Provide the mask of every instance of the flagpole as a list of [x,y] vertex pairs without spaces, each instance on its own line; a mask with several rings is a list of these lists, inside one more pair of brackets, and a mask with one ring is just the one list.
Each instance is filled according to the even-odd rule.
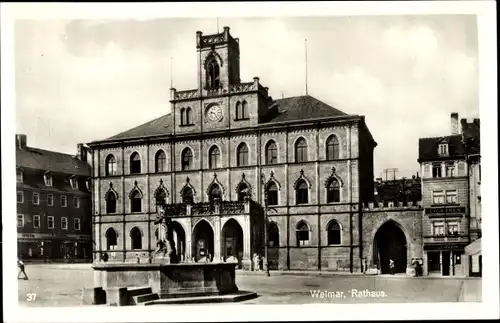
[[305,79],[306,95],[308,95],[308,74],[307,57],[307,39],[305,39]]
[[173,88],[173,57],[171,57],[170,60],[170,68],[171,84],[170,88]]

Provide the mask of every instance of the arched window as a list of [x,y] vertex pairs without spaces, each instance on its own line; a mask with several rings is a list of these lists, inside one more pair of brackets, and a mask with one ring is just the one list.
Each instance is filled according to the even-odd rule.
[[164,151],[163,150],[159,150],[156,154],[155,159],[155,171],[158,172],[164,172],[167,170],[166,167],[166,155]]
[[117,201],[116,196],[114,192],[111,191],[107,194],[106,199],[106,213],[110,214],[115,213],[116,213],[116,209]]
[[329,224],[327,228],[328,238],[328,245],[337,245],[341,244],[341,228],[339,224],[336,220],[332,220]]
[[339,182],[335,179],[334,178],[329,181],[327,188],[327,201],[328,203],[335,202],[339,202],[340,200],[340,187]]
[[336,136],[332,135],[327,139],[326,146],[326,158],[327,160],[331,160],[338,159],[339,157],[339,142]]
[[106,159],[106,165],[105,169],[106,173],[106,176],[112,176],[117,174],[117,170],[116,161],[113,155],[109,155]]
[[297,183],[296,190],[296,204],[304,204],[308,203],[308,186],[306,182],[302,179]]
[[209,168],[211,169],[220,167],[219,163],[220,161],[220,151],[218,147],[214,145],[214,146],[211,147],[209,151]]
[[131,212],[133,213],[137,213],[142,211],[142,197],[139,191],[135,190],[131,195],[130,200],[131,198]]
[[221,201],[222,199],[222,192],[218,184],[212,184],[209,190],[209,200],[212,204],[215,200]]
[[131,249],[135,250],[136,249],[142,249],[142,234],[140,230],[136,227],[135,227],[130,231],[131,243]]
[[130,162],[130,173],[132,174],[136,174],[141,173],[141,162],[139,154],[136,152],[135,152],[131,155]]
[[244,166],[248,165],[248,148],[246,144],[244,143],[242,143],[238,146],[237,151],[237,166]]
[[267,187],[267,203],[269,206],[278,205],[278,189],[277,185],[273,182],[270,182]]
[[182,203],[192,205],[194,200],[193,194],[193,190],[189,187],[185,187],[182,192]]
[[117,248],[117,235],[116,231],[112,228],[108,228],[105,235],[106,238],[107,250],[113,250]]
[[297,140],[295,146],[295,161],[298,162],[305,162],[308,160],[307,151],[307,144],[305,139],[303,138],[301,138]]
[[215,89],[213,88],[218,88],[220,85],[219,65],[217,63],[215,58],[212,58],[207,64],[206,68],[207,72],[207,81],[206,81],[208,88]]
[[310,232],[309,227],[306,222],[302,221],[300,221],[297,225],[296,230],[296,234],[297,246],[306,246],[310,244],[310,240],[309,242],[310,236]]
[[181,167],[182,165],[182,170],[187,170],[192,169],[193,165],[192,166],[193,160],[193,155],[191,149],[187,148],[185,148],[182,153],[182,162]]
[[249,188],[248,188],[247,184],[243,183],[241,183],[238,187],[238,201],[243,202],[248,195]]
[[193,124],[192,115],[192,109],[189,107],[188,107],[185,112],[185,119],[186,125],[191,125]]
[[268,142],[266,146],[266,164],[277,164],[278,162],[278,151],[276,143],[272,140]]
[[167,195],[165,190],[161,188],[159,189],[158,189],[155,195],[156,205],[162,205],[166,203],[166,201]]
[[236,115],[235,117],[237,121],[238,120],[242,119],[242,110],[241,112],[242,107],[241,103],[239,100],[236,104],[236,110],[235,108]]
[[276,223],[274,222],[270,222],[268,226],[268,232],[269,246],[274,247],[279,247],[279,229]]
[[241,107],[242,108],[241,113],[242,119],[246,119],[249,118],[248,109],[248,105],[246,101],[243,101]]
[[186,110],[185,108],[181,108],[180,113],[181,120],[180,121],[180,125],[184,125],[188,124],[186,122]]

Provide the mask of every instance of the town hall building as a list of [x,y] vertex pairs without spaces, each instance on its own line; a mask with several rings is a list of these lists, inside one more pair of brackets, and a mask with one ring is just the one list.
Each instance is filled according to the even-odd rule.
[[363,116],[345,113],[309,95],[273,99],[257,77],[248,83],[240,80],[240,58],[239,39],[232,37],[227,26],[222,33],[207,35],[196,32],[196,42],[198,71],[196,88],[182,91],[171,89],[171,113],[106,139],[88,143],[92,150],[92,184],[95,246],[94,259],[100,261],[104,253],[109,261],[146,261],[154,256],[160,233],[156,224],[158,205],[164,203],[172,210],[177,251],[182,261],[225,261],[234,256],[242,268],[251,269],[254,253],[264,256],[267,239],[269,269],[302,269],[360,271],[363,258],[367,257],[370,265],[388,264],[389,257],[395,258],[398,271],[405,272],[413,257],[421,257],[421,212],[417,203],[405,205],[374,205],[373,156],[376,145]]

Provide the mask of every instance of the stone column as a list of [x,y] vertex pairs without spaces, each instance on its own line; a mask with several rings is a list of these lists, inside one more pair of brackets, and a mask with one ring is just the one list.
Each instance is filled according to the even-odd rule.
[[186,222],[185,243],[185,261],[190,262],[192,257],[192,234],[191,219],[188,219]]
[[220,261],[221,253],[221,218],[218,216],[216,216],[214,228],[215,232],[214,233],[214,251],[213,260],[214,262],[218,262]]
[[443,263],[442,259],[443,255],[442,256],[442,251],[440,251],[440,267],[441,275],[443,275],[443,265],[442,265]]
[[244,216],[243,219],[243,259],[242,261],[243,269],[247,270],[251,270],[252,266],[251,247],[251,239],[250,224],[250,220],[249,216]]
[[423,273],[421,273],[425,276],[429,275],[428,274],[428,255],[427,251],[424,251],[423,256]]

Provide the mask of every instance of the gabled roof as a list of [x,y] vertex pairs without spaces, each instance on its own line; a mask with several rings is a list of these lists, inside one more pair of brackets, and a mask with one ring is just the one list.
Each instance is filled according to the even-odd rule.
[[326,117],[337,117],[346,116],[349,115],[309,95],[301,96],[279,99],[271,104],[268,114],[261,123],[270,123],[288,121],[294,121],[303,120]]
[[448,145],[448,156],[452,157],[455,156],[463,156],[465,153],[464,148],[462,142],[462,135],[451,135],[444,137],[420,138],[419,141],[419,159],[436,159],[441,157],[438,153],[438,144],[446,142]]
[[29,147],[21,149],[16,149],[16,166],[23,168],[37,169],[44,171],[50,171],[56,173],[63,173],[71,175],[87,176],[91,176],[90,165],[86,162],[84,162],[72,155],[58,152]]
[[151,136],[160,135],[169,135],[173,131],[172,118],[171,113],[167,114],[143,124],[113,136],[104,140],[113,140],[130,139],[134,138]]

